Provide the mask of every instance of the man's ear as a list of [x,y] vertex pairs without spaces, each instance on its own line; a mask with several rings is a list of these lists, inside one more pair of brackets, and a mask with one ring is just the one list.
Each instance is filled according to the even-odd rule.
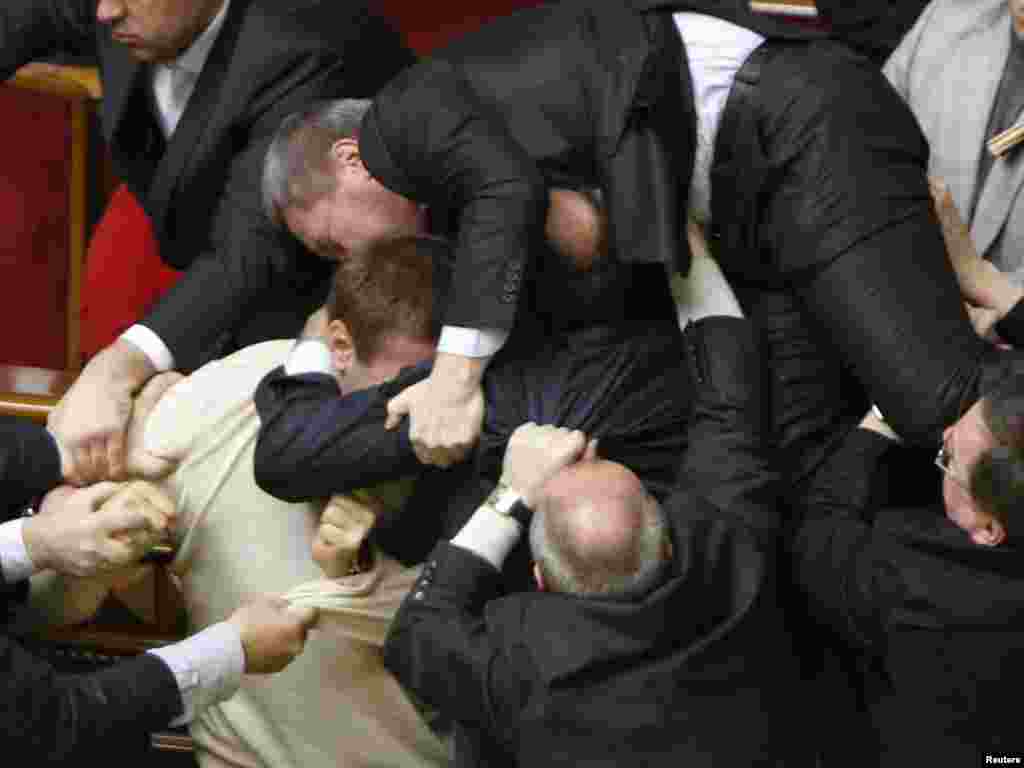
[[334,319],[327,324],[327,340],[330,348],[333,367],[337,374],[344,374],[351,366],[355,356],[355,349],[352,337],[346,324],[340,319]]
[[349,171],[367,172],[362,161],[357,140],[350,137],[337,139],[331,146],[330,153],[334,161],[336,170],[340,172]]
[[978,514],[985,521],[977,526],[972,528],[970,532],[970,536],[973,542],[982,546],[996,546],[1004,542],[1006,538],[1006,530],[1002,523],[994,517],[987,515],[983,515]]
[[548,591],[547,586],[544,580],[542,571],[538,563],[534,562],[532,566],[533,575],[539,591]]

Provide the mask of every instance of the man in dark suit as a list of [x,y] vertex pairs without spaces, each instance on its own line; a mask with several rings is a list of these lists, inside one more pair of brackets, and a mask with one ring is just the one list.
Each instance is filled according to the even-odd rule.
[[[321,153],[289,165],[298,172],[269,199],[271,211],[314,249],[350,249],[366,236],[366,225],[387,229],[381,218],[345,216],[346,202],[380,196],[403,211],[405,227],[414,226],[410,204],[428,205],[440,221],[454,220],[459,244],[456,293],[445,320],[452,332],[441,339],[438,364],[428,379],[394,400],[392,421],[409,414],[413,441],[420,458],[443,466],[463,454],[478,436],[482,409],[479,382],[484,368],[521,314],[521,286],[538,265],[528,246],[540,233],[546,185],[598,188],[607,214],[611,257],[621,262],[666,263],[684,272],[689,262],[679,224],[682,209],[711,224],[715,254],[733,280],[784,286],[804,311],[828,326],[845,361],[908,438],[932,440],[959,415],[960,396],[976,389],[978,360],[996,354],[972,333],[944,252],[926,184],[926,146],[912,117],[872,62],[830,38],[851,39],[885,14],[877,3],[822,3],[830,28],[801,26],[751,12],[747,0],[639,0],[616,5],[572,0],[520,12],[469,35],[392,81],[359,124],[331,141],[303,145]],[[797,410],[778,419],[798,433],[782,435],[785,450],[814,428],[815,417]],[[916,322],[924,312],[941,318],[940,324]],[[909,299],[902,286],[916,286]]]
[[[438,544],[395,619],[385,647],[385,663],[414,693],[456,720],[458,765],[751,765],[810,765],[802,736],[802,704],[790,644],[775,597],[775,551],[778,522],[776,478],[761,440],[761,360],[752,327],[735,318],[706,318],[688,330],[689,360],[697,381],[696,414],[681,472],[681,489],[659,506],[634,473],[620,464],[580,456],[587,441],[582,433],[530,424],[519,428],[509,442],[498,487],[451,541]],[[505,556],[529,526],[538,591],[502,595],[498,576]]]
[[[301,650],[307,629],[316,616],[313,611],[288,612],[282,602],[261,599],[239,609],[231,618],[178,644],[156,650],[89,675],[61,676],[47,663],[32,656],[5,635],[0,633],[0,733],[3,743],[34,765],[63,765],[70,760],[103,759],[146,732],[190,721],[198,709],[232,695],[244,672],[280,671]],[[17,509],[61,483],[70,472],[69,457],[46,430],[29,422],[4,417],[0,422],[0,489],[3,512],[0,527],[0,613],[4,618],[26,596],[27,577],[37,570],[49,568],[79,577],[107,573],[134,563],[167,529],[173,514],[173,502],[152,486],[135,483],[122,488],[108,483],[45,500],[38,514],[25,519],[16,519]]]
[[94,478],[123,471],[123,433],[130,410],[130,397],[155,371],[175,368],[186,371],[241,345],[297,332],[305,318],[323,299],[331,267],[270,229],[260,215],[259,180],[267,140],[285,115],[317,99],[370,95],[413,59],[395,32],[361,2],[249,0],[193,0],[138,3],[124,0],[16,0],[0,7],[0,79],[32,59],[64,51],[97,57],[103,89],[102,124],[118,175],[128,184],[151,220],[163,261],[187,273],[141,322],[91,362],[56,412],[53,422],[77,456],[78,464]]
[[796,576],[816,615],[859,655],[855,674],[871,723],[864,764],[895,766],[911,761],[945,765],[983,765],[992,757],[1024,758],[1024,741],[1011,702],[1024,674],[1024,568],[1016,529],[1022,501],[1024,434],[1021,429],[1024,377],[1019,368],[987,370],[983,396],[948,430],[936,462],[941,472],[931,489],[919,488],[915,505],[893,506],[886,500],[885,454],[891,450],[895,434],[874,414],[867,415],[858,427],[848,431],[799,499],[801,522],[793,543]]

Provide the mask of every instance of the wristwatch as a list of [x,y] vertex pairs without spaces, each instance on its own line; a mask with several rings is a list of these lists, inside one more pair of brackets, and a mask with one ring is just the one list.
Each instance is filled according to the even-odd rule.
[[483,504],[499,514],[514,519],[524,529],[528,528],[533,512],[525,503],[521,495],[501,480]]

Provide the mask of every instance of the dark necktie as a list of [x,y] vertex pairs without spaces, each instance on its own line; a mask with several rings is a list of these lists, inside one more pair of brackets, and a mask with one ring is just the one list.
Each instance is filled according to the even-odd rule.
[[[1012,27],[1010,31],[1011,36],[1010,47],[1002,77],[993,106],[985,136],[985,141],[1012,127],[1024,108],[1024,42],[1019,41]],[[988,149],[982,145],[977,184],[972,209],[980,196],[980,192],[995,161]]]

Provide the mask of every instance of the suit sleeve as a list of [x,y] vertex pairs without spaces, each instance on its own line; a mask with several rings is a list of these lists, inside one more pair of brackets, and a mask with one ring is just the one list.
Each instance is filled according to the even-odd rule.
[[[350,18],[332,18],[338,28],[352,27],[330,44],[304,48],[276,45],[274,55],[252,60],[253,74],[262,87],[231,126],[230,140],[236,143],[223,194],[217,209],[207,250],[192,259],[193,253],[184,255],[191,264],[183,277],[142,321],[164,341],[174,357],[177,370],[192,370],[244,343],[298,333],[306,316],[324,301],[333,264],[306,251],[297,240],[272,225],[263,214],[261,181],[265,156],[274,133],[285,117],[323,99],[368,98],[395,73],[412,62],[412,56],[395,33],[378,17],[366,13]],[[254,327],[269,329],[259,336],[246,335]]]
[[443,60],[431,60],[399,76],[379,95],[360,128],[360,152],[369,172],[386,186],[405,197],[455,215],[458,229],[454,278],[444,319],[445,325],[510,330],[513,324],[518,300],[530,257],[543,234],[548,194],[539,170],[523,148],[509,135],[493,110],[483,107],[463,78]]
[[6,521],[11,513],[35,497],[44,494],[62,482],[60,459],[55,443],[45,428],[32,422],[12,417],[0,417],[0,506],[6,512],[0,516],[0,522]]
[[96,0],[9,0],[0,6],[0,81],[8,79],[21,65],[62,52],[83,54],[95,51],[94,37]]
[[680,486],[710,501],[718,508],[735,515],[752,528],[773,539],[779,528],[779,477],[770,460],[764,437],[764,425],[762,373],[764,362],[754,327],[749,320],[720,316],[705,318],[687,326],[684,332],[684,346],[694,388],[693,415],[679,476]]
[[5,705],[0,708],[0,740],[27,765],[67,765],[69,760],[108,759],[118,743],[138,739],[141,734],[165,727],[182,712],[182,701],[174,676],[165,664],[153,655],[145,654],[89,675],[59,676],[50,665],[34,657],[5,636],[0,635],[0,696]]
[[869,504],[879,460],[891,444],[889,440],[871,431],[858,428],[853,430],[817,472],[796,503],[801,522],[792,544],[794,566],[798,582],[809,598],[814,613],[858,646],[869,647],[879,639],[882,627],[874,582],[876,564]]
[[436,547],[424,566],[420,579],[403,601],[389,631],[384,648],[384,664],[401,683],[424,701],[460,723],[480,728],[492,734],[502,734],[517,717],[503,718],[503,713],[515,713],[528,693],[522,666],[515,672],[516,664],[488,627],[484,613],[485,605],[500,595],[500,573],[480,556],[444,541]]
[[279,498],[295,501],[324,497],[395,480],[418,472],[421,468],[409,441],[407,419],[398,429],[390,431],[384,428],[387,401],[402,389],[428,376],[429,366],[419,366],[403,372],[397,379],[384,385],[342,396],[334,379],[327,375],[312,373],[288,376],[281,367],[270,372],[259,384],[253,398],[261,421],[254,459],[255,480],[263,490]]

